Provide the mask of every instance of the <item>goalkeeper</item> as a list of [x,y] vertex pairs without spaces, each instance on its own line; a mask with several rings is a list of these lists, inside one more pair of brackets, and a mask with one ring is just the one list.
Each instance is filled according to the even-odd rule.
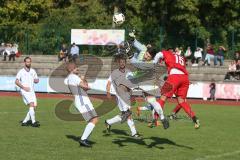
[[136,50],[135,54],[134,52],[132,59],[131,57],[130,60],[131,64],[137,68],[138,70],[133,72],[129,72],[131,73],[127,75],[128,80],[129,79],[133,79],[141,77],[154,68],[154,65],[159,61],[154,60],[154,58],[157,52],[156,49],[155,49],[150,45],[145,46],[135,39],[135,38],[134,32],[129,33],[129,35],[133,40],[133,46]]

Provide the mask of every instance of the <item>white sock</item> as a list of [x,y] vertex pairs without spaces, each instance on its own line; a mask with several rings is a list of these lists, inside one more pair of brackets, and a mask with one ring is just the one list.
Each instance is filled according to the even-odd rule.
[[34,107],[30,107],[29,110],[29,114],[31,118],[32,122],[33,123],[37,122],[35,120],[35,114]]
[[156,101],[151,103],[154,108],[154,109],[159,115],[161,120],[165,119],[164,118],[164,116],[162,108],[158,102]]
[[89,122],[85,128],[85,129],[82,135],[81,140],[83,140],[87,139],[93,130],[95,126],[96,125],[91,122]]
[[147,106],[140,107],[140,110],[144,111],[145,110],[151,110],[151,106],[149,105],[145,105]]
[[114,124],[115,123],[121,122],[122,119],[121,118],[119,115],[116,116],[110,119],[106,120],[106,122],[110,125]]
[[155,116],[155,110],[153,108],[152,113],[152,117],[153,121],[155,118],[154,114]]
[[30,116],[29,112],[28,112],[24,120],[23,119],[23,123],[25,123],[30,120]]
[[133,119],[128,119],[127,121],[128,125],[130,128],[132,136],[136,134],[137,133],[134,123]]

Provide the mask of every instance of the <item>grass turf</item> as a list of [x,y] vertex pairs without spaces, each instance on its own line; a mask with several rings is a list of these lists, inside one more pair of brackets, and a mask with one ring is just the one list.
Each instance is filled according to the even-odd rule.
[[[73,160],[77,159],[86,160],[91,160],[95,159],[100,160],[112,159],[116,160],[121,159],[135,160],[144,159],[151,160],[155,159],[168,160],[224,160],[235,160],[240,159],[240,129],[239,125],[240,107],[209,105],[202,104],[200,105],[192,105],[193,110],[196,112],[201,122],[201,129],[195,130],[191,121],[187,120],[170,121],[170,128],[165,131],[162,127],[148,128],[146,123],[142,123],[138,121],[135,122],[137,130],[143,135],[143,140],[138,140],[134,139],[129,136],[130,132],[127,124],[117,124],[112,127],[112,134],[106,136],[105,131],[104,120],[118,114],[117,108],[101,117],[99,122],[90,138],[94,143],[92,148],[81,148],[76,140],[82,133],[86,123],[77,121],[69,122],[58,119],[55,113],[55,105],[62,99],[38,99],[38,109],[36,115],[41,124],[41,128],[23,127],[20,126],[19,121],[25,117],[27,110],[20,97],[0,97],[0,107],[0,160],[24,160],[28,159],[39,160],[44,160],[48,159],[55,160]],[[173,104],[166,104],[165,113],[169,113],[174,106]],[[100,101],[94,101],[95,106],[98,106]],[[183,115],[182,111],[180,114]]]

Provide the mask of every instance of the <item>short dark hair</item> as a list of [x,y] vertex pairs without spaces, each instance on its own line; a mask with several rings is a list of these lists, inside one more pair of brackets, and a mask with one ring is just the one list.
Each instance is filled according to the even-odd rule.
[[24,58],[24,62],[26,62],[27,59],[31,59],[30,60],[32,59],[28,56]]
[[149,47],[148,46],[147,51],[152,57],[153,59],[157,53],[157,50],[153,47]]
[[126,55],[122,54],[118,54],[120,55],[116,55],[114,59],[115,59],[115,62],[120,61],[118,60],[122,60],[121,59],[126,61],[127,59]]

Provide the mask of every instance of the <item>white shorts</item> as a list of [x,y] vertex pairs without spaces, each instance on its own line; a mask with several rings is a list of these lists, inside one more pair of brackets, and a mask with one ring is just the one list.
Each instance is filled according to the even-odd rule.
[[75,95],[75,106],[82,115],[85,120],[88,121],[89,121],[94,118],[97,117],[97,114],[89,98],[90,97],[79,95]]
[[131,104],[130,100],[123,100],[120,96],[116,95],[116,98],[117,104],[119,108],[119,109],[121,112],[124,111],[130,110],[131,107],[130,102]]
[[37,107],[37,101],[36,97],[35,92],[27,92],[23,91],[21,92],[23,100],[26,105],[28,105],[33,102],[35,107],[36,105]]

